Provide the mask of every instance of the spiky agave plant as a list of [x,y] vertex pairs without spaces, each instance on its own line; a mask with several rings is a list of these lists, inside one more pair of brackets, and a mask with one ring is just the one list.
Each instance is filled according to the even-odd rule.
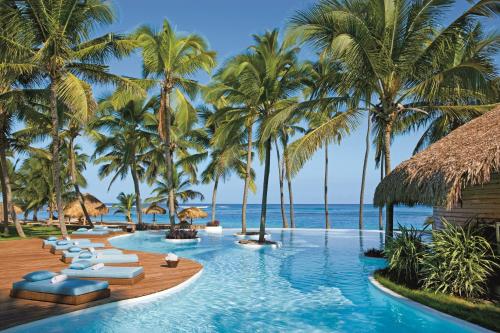
[[488,241],[480,235],[480,227],[471,223],[463,227],[451,224],[443,218],[443,229],[433,232],[433,241],[430,245],[430,250],[425,255],[422,268],[423,280],[423,287],[438,292],[457,295],[468,298],[475,298],[484,295],[487,290],[486,285],[488,277],[492,275],[499,266],[495,261],[496,257]]
[[426,251],[427,247],[422,238],[423,232],[412,226],[406,227],[399,225],[400,233],[393,238],[388,240],[385,248],[384,253],[388,260],[388,270],[390,275],[393,279],[410,287],[417,287],[421,270],[423,257]]

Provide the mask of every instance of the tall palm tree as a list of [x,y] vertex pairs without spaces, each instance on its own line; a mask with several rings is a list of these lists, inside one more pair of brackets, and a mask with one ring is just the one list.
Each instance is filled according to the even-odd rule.
[[126,221],[129,223],[133,223],[131,215],[133,209],[134,203],[136,200],[135,194],[132,193],[128,194],[123,193],[125,192],[120,192],[120,193],[117,198],[118,202],[118,203],[113,204],[112,206],[115,210],[114,214],[120,213],[125,215]]
[[261,119],[260,128],[259,146],[264,162],[264,172],[259,233],[259,242],[263,243],[265,239],[265,233],[267,210],[267,201],[271,156],[272,142],[276,136],[276,131],[266,126],[266,122],[275,114],[283,110],[293,108],[298,102],[293,95],[301,89],[304,72],[302,66],[298,61],[297,56],[299,49],[293,45],[293,39],[286,39],[280,43],[278,29],[261,35],[254,36],[255,44],[249,51],[245,64],[249,73],[242,73],[241,78],[245,80],[256,81],[258,86],[260,85],[259,104],[259,111]]
[[[207,44],[203,38],[194,34],[184,36],[177,33],[171,26],[168,21],[164,20],[162,29],[156,32],[152,27],[142,26],[136,32],[136,38],[142,48],[143,68],[143,76],[156,80],[157,85],[160,89],[160,105],[157,113],[158,121],[158,132],[164,143],[165,152],[166,176],[167,182],[173,183],[174,164],[173,155],[175,148],[171,141],[171,129],[172,121],[171,98],[172,93],[176,92],[178,97],[187,101],[187,97],[182,93],[185,93],[191,97],[195,96],[199,87],[198,82],[190,77],[201,69],[208,72],[215,66],[215,52],[208,50]],[[172,230],[175,224],[175,205],[173,192],[168,197],[169,218]]]
[[[384,120],[384,166],[386,176],[391,172],[391,140],[399,118],[435,110],[443,113],[451,106],[459,108],[465,104],[470,109],[472,105],[488,103],[493,93],[490,83],[495,73],[490,46],[496,38],[486,38],[480,48],[468,49],[469,35],[478,28],[476,22],[478,17],[494,16],[499,11],[496,2],[482,0],[473,4],[446,26],[441,27],[437,25],[442,16],[449,13],[449,2],[399,0],[379,1],[360,0],[355,2],[345,0],[335,1],[322,0],[307,10],[297,13],[292,20],[292,26],[300,31],[304,37],[322,51],[331,54],[333,59],[341,61],[347,69],[343,84],[354,86],[360,77],[370,78],[367,83],[378,100],[373,112],[379,113]],[[388,204],[386,211],[386,236],[393,237],[393,204]],[[456,57],[457,50],[468,50],[463,57]]]
[[101,178],[114,174],[110,182],[108,191],[117,178],[124,179],[130,171],[133,180],[136,205],[136,210],[139,228],[144,230],[144,225],[142,219],[142,206],[140,188],[140,182],[145,173],[145,168],[143,156],[150,147],[151,143],[151,137],[155,134],[147,126],[148,121],[154,123],[154,114],[150,111],[156,101],[155,97],[147,102],[143,99],[131,100],[122,108],[117,109],[113,106],[112,96],[100,102],[100,107],[102,111],[102,116],[93,123],[93,127],[97,129],[102,128],[105,132],[99,132],[92,134],[96,144],[96,149],[94,155],[96,164],[102,164],[98,173]]
[[21,63],[3,64],[3,68],[17,68],[23,71],[24,75],[37,75],[47,82],[50,92],[49,105],[51,113],[53,178],[59,222],[62,234],[67,237],[67,231],[64,223],[60,175],[61,165],[59,157],[60,143],[59,131],[60,125],[57,109],[58,102],[65,104],[71,111],[83,118],[87,117],[88,103],[87,82],[94,83],[112,82],[119,85],[132,86],[131,81],[109,74],[105,62],[112,57],[121,57],[130,53],[136,47],[134,42],[110,33],[94,38],[89,38],[96,27],[111,24],[114,19],[113,10],[108,2],[101,0],[74,1],[56,0],[39,0],[21,1],[7,0],[2,2],[0,13],[0,20],[22,32],[22,39],[13,40],[2,39],[16,52],[23,55]]

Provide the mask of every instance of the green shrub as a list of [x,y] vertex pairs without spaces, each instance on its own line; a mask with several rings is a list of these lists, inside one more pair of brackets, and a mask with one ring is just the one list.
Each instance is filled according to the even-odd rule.
[[488,277],[492,274],[498,266],[495,262],[494,252],[486,239],[479,235],[480,229],[475,225],[469,224],[464,227],[452,225],[443,219],[443,230],[433,231],[433,241],[430,245],[430,250],[426,254],[423,263],[422,279],[423,287],[427,289],[444,293],[456,295],[468,298],[473,298],[481,296],[485,294],[487,290],[486,285]]
[[411,287],[416,287],[419,281],[419,277],[421,269],[421,263],[426,250],[426,246],[422,239],[422,232],[416,229],[412,226],[409,228],[399,225],[400,233],[388,241],[385,248],[384,253],[388,260],[388,271],[391,277],[396,281]]

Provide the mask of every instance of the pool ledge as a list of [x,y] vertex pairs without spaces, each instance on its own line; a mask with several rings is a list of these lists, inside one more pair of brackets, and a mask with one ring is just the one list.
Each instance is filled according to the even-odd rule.
[[371,284],[384,293],[393,298],[409,306],[414,307],[420,310],[431,314],[444,320],[450,321],[478,332],[486,332],[493,333],[495,332],[486,328],[442,312],[435,309],[412,300],[395,292],[379,283],[373,276],[369,276],[369,280]]

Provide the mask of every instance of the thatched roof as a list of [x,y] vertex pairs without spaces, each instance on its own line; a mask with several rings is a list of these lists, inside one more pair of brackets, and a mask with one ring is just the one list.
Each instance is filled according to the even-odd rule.
[[177,214],[180,219],[185,219],[187,218],[191,219],[200,218],[204,218],[208,216],[208,214],[204,211],[196,207],[190,207],[183,210]]
[[[24,212],[22,208],[14,204],[14,210],[16,214],[20,214]],[[3,217],[3,202],[0,202],[0,217]]]
[[500,105],[496,108],[473,120],[461,126],[423,151],[397,166],[378,186],[375,191],[374,204],[380,206],[391,202],[396,204],[400,203],[409,205],[420,204],[442,206],[450,208],[460,201],[462,189],[469,186],[488,183],[492,173],[500,172]]
[[146,214],[164,214],[166,213],[166,209],[156,204],[153,204],[143,209],[142,212]]
[[[109,210],[104,203],[103,203],[95,197],[87,193],[83,195],[84,199],[84,202],[86,209],[90,216],[96,216],[108,214]],[[80,218],[84,217],[84,214],[82,208],[78,199],[77,199],[67,204],[64,208],[64,215],[69,217],[76,218]]]

